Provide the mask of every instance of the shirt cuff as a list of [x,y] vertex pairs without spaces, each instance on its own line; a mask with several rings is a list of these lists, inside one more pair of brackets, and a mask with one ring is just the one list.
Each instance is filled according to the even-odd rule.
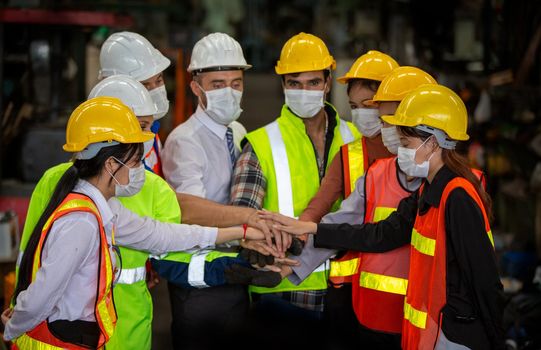
[[3,335],[4,340],[6,341],[10,341],[17,337],[12,334],[11,335],[10,323],[8,322],[5,327]]
[[336,241],[336,224],[317,224],[317,233],[313,235],[314,239],[314,247],[319,248],[325,248],[332,247],[334,242]]
[[210,247],[210,248],[214,247],[215,244],[217,239],[218,232],[218,228],[212,227],[203,227],[202,230],[200,238],[200,242],[199,244],[200,248],[206,248]]

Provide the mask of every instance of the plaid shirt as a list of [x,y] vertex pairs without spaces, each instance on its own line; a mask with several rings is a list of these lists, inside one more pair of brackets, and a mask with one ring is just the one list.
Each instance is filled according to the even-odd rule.
[[[267,183],[262,171],[260,163],[251,145],[247,142],[244,147],[241,154],[237,160],[233,176],[233,181],[231,195],[231,204],[237,206],[245,206],[257,209],[261,209],[266,192]],[[279,292],[273,294],[281,297],[296,306],[313,311],[323,311],[326,290]],[[326,162],[334,134],[333,132],[336,122],[333,116],[330,121],[326,139],[324,165],[326,165]]]

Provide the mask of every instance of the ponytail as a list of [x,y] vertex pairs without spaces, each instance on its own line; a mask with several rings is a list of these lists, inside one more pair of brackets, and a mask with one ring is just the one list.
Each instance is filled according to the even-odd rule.
[[73,190],[79,179],[79,173],[76,167],[73,164],[63,175],[58,183],[46,208],[42,214],[33,230],[23,254],[20,264],[17,284],[15,290],[13,301],[15,302],[20,292],[27,289],[31,281],[34,256],[40,240],[42,229],[48,219],[67,196]]

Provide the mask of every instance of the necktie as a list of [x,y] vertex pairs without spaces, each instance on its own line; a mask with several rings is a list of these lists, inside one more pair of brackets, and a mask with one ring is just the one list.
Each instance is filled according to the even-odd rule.
[[235,164],[236,159],[235,152],[235,148],[233,140],[233,133],[231,128],[229,127],[227,127],[226,137],[228,149],[229,151],[232,164],[232,168]]

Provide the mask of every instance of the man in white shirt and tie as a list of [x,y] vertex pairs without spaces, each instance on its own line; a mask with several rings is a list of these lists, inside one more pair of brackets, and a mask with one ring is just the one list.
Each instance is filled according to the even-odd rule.
[[236,121],[242,112],[240,105],[243,88],[243,71],[251,67],[246,63],[240,44],[225,33],[213,33],[203,38],[195,44],[188,70],[194,76],[190,86],[199,101],[196,111],[187,121],[174,129],[167,138],[162,154],[163,169],[166,180],[175,188],[176,192],[192,194],[224,204],[228,204],[230,197],[230,184],[234,162],[240,151],[239,145],[246,132],[245,128]]
[[[190,85],[192,91],[198,98],[197,110],[188,120],[174,129],[168,136],[161,154],[163,170],[166,179],[178,193],[186,193],[224,204],[229,204],[232,174],[236,159],[240,152],[240,142],[246,133],[245,129],[240,123],[236,122],[242,111],[240,104],[242,96],[244,70],[251,68],[246,62],[240,44],[228,35],[221,33],[212,33],[198,41],[194,46],[188,71],[192,74],[193,79]],[[188,262],[188,278],[191,288],[184,288],[177,284],[169,283],[169,288],[172,310],[172,334],[174,347],[188,349],[202,345],[201,342],[212,340],[201,335],[215,334],[213,331],[222,331],[224,335],[232,335],[244,327],[249,308],[249,300],[246,286],[229,284],[213,287],[209,280],[211,273],[205,266],[210,266],[213,261],[219,264],[231,257],[231,253],[222,253],[221,250],[208,255],[210,251],[193,251],[182,255],[178,263]]]

